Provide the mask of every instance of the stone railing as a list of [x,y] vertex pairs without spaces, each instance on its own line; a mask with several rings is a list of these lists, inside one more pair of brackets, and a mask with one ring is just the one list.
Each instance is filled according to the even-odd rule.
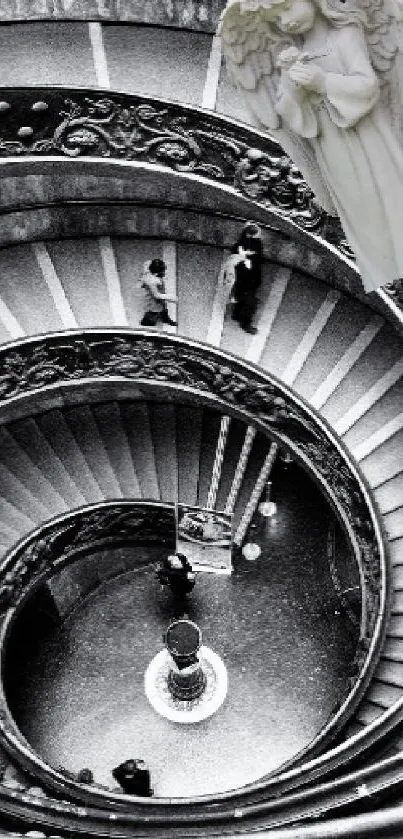
[[271,438],[293,451],[321,485],[337,512],[355,552],[362,579],[367,585],[367,600],[363,621],[371,638],[376,623],[381,591],[384,586],[383,549],[378,521],[364,482],[346,451],[333,435],[329,427],[302,401],[277,380],[255,367],[218,350],[179,337],[144,331],[91,329],[86,331],[55,334],[45,338],[31,338],[0,347],[0,415],[4,418],[23,416],[51,405],[53,400],[68,399],[68,390],[86,384],[88,388],[87,400],[91,401],[91,393],[103,386],[122,392],[123,383],[138,391],[139,387],[178,391],[218,406],[227,414],[235,414],[269,434]]
[[15,158],[60,156],[71,158],[115,159],[162,165],[177,172],[195,175],[232,188],[239,193],[293,221],[305,230],[311,232],[337,246],[345,256],[353,257],[337,219],[330,219],[319,206],[312,192],[296,167],[272,138],[247,126],[204,111],[161,100],[132,95],[59,88],[34,88],[18,89],[4,88],[1,93],[0,112],[2,116],[0,134],[0,158]]
[[158,25],[214,32],[217,25],[219,15],[227,0],[160,0],[156,4],[147,0],[0,0],[0,22],[39,20],[96,20],[108,22],[125,22],[148,23]]
[[[387,576],[382,536],[374,507],[364,482],[345,450],[322,420],[282,384],[253,366],[219,351],[176,336],[127,330],[111,331],[88,330],[80,333],[64,333],[17,342],[0,348],[0,418],[26,416],[60,402],[69,403],[69,392],[75,401],[97,399],[102,395],[158,392],[216,406],[225,414],[238,416],[290,450],[318,482],[337,514],[351,545],[359,571],[363,593],[360,638],[345,700],[329,724],[327,731],[333,734],[359,700],[371,676],[382,637],[387,608]],[[0,575],[0,605],[11,608],[33,567],[39,562],[34,556],[27,562],[17,563],[12,574],[8,559]],[[57,540],[67,539],[66,550],[72,533],[67,532]],[[54,548],[42,546],[45,552]],[[323,730],[319,736],[323,746]]]
[[[354,255],[346,240],[338,218],[328,216],[320,206],[298,169],[273,138],[248,126],[202,110],[148,97],[90,90],[49,87],[45,88],[3,88],[0,94],[0,159],[53,158],[115,160],[163,166],[179,173],[192,175],[226,187],[292,222],[317,239],[333,246],[354,265]],[[384,289],[399,309],[403,309],[403,280],[398,280]]]
[[176,545],[176,530],[174,505],[160,502],[137,501],[105,502],[69,513],[32,533],[10,553],[0,567],[0,618],[9,609],[13,610],[28,597],[33,587],[44,581],[67,564],[76,560],[78,555],[87,554],[109,546],[118,547],[124,544],[149,545],[165,545],[168,551],[174,550]]
[[[20,341],[0,348],[0,418],[21,417],[63,401],[98,398],[101,392],[121,394],[159,392],[218,407],[225,414],[239,416],[291,451],[321,486],[335,510],[352,546],[360,573],[364,595],[360,643],[352,671],[349,697],[333,718],[333,731],[349,714],[361,696],[374,668],[387,614],[387,570],[380,527],[366,485],[341,444],[333,436],[328,426],[276,379],[224,352],[170,335],[127,330],[88,330]],[[362,796],[358,789],[360,773],[339,779],[331,789],[320,782],[324,776],[366,750],[402,718],[402,707],[397,707],[360,736],[328,752],[274,778],[203,801],[168,801],[160,798],[140,803],[95,787],[84,788],[45,764],[33,753],[16,728],[4,702],[0,714],[0,743],[7,753],[49,793],[44,797],[31,791],[24,795],[0,786],[0,805],[3,813],[25,823],[44,825],[49,834],[66,830],[81,835],[107,832],[111,837],[138,828],[159,834],[162,824],[179,827],[191,824],[204,835],[220,826],[223,832],[254,824],[260,827],[279,823],[291,821],[286,807],[289,800],[295,818],[308,818],[315,812],[331,811],[335,801],[347,800],[362,804]],[[19,545],[8,555],[0,569],[0,616],[3,642],[7,640],[7,628],[34,586],[60,565],[111,537],[129,541],[151,533],[137,504],[132,508],[119,502],[64,517]],[[365,783],[373,782],[373,790],[382,789],[386,771],[381,763],[365,770]],[[403,768],[398,760],[387,765],[394,778],[403,780]],[[162,536],[166,524],[159,504],[157,534]],[[295,799],[292,790],[304,784],[305,793],[296,792]]]

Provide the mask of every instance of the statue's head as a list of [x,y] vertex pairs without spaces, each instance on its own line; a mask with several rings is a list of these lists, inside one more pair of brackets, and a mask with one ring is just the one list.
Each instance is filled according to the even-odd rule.
[[271,21],[278,30],[288,35],[294,35],[303,34],[311,29],[317,13],[321,14],[337,27],[343,26],[350,23],[357,23],[365,25],[367,17],[365,10],[350,5],[349,0],[228,0],[227,6],[236,5],[243,14],[261,13],[266,21]]
[[312,28],[316,14],[316,8],[312,0],[285,0],[282,4],[277,7],[277,12],[276,21],[277,25],[282,32],[292,35],[298,35],[306,33]]

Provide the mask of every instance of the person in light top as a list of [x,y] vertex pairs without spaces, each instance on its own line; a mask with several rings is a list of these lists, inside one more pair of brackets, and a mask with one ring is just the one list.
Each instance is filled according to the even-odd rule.
[[165,281],[166,265],[162,259],[153,259],[152,261],[145,264],[140,283],[144,299],[144,314],[140,322],[142,326],[155,326],[159,323],[163,323],[176,326],[176,321],[172,320],[169,315],[167,306],[168,302],[177,303],[177,297],[166,293]]

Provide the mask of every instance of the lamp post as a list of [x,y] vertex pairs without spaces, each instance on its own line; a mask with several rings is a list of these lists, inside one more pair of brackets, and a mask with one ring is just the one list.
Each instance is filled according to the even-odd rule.
[[277,505],[271,500],[272,482],[268,481],[266,484],[265,492],[265,496],[264,500],[260,503],[258,509],[260,514],[265,518],[269,518],[275,515],[277,511]]

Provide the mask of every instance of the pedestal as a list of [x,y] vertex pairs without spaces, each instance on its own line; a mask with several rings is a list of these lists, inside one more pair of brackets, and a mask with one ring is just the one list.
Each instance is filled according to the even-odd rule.
[[166,635],[166,647],[172,659],[172,663],[168,676],[168,687],[173,697],[179,700],[188,701],[198,698],[203,692],[206,686],[206,677],[198,657],[198,653],[201,647],[202,635],[198,626],[192,621],[184,619],[173,622],[168,628]]
[[198,626],[190,620],[177,620],[169,626],[165,637],[166,649],[161,651],[151,662],[145,675],[145,692],[153,708],[161,715],[174,722],[193,723],[198,722],[212,715],[223,704],[227,691],[227,674],[223,661],[212,651],[201,645],[202,635]]

